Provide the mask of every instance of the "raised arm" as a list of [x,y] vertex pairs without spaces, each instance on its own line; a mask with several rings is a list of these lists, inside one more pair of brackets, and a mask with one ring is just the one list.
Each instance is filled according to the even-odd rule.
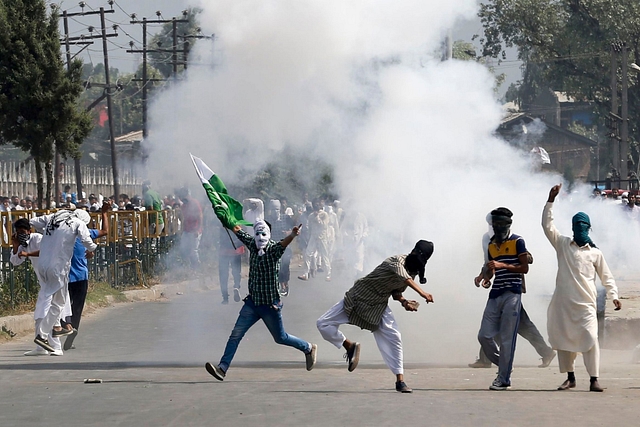
[[546,204],[543,210],[542,221],[542,225],[545,235],[555,249],[557,244],[560,234],[554,224],[553,219],[553,213],[552,208],[555,200],[560,191],[562,184],[558,184],[550,189],[549,196]]
[[294,239],[294,238],[300,234],[300,229],[302,228],[302,224],[293,227],[291,233],[284,238],[280,242],[281,245],[286,248]]

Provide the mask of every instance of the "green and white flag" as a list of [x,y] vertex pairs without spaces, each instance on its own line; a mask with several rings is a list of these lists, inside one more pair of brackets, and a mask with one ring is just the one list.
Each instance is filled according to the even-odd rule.
[[243,225],[252,226],[252,224],[244,220],[242,214],[242,204],[229,195],[223,182],[201,159],[190,154],[193,164],[207,194],[216,215],[221,222],[226,228],[231,229],[237,225]]

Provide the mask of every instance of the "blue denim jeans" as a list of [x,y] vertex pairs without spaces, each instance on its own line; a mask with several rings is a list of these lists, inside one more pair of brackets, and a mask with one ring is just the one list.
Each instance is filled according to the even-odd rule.
[[[511,385],[510,378],[516,345],[516,341],[520,319],[521,307],[521,295],[507,291],[495,298],[488,299],[485,309],[478,337],[482,350],[492,363],[498,365],[498,378],[502,384]],[[495,338],[498,334],[501,343],[499,350]]]
[[219,366],[226,372],[236,352],[240,342],[246,333],[258,320],[262,319],[277,344],[286,345],[307,353],[311,350],[311,344],[303,340],[292,335],[287,334],[283,326],[281,313],[282,307],[282,302],[278,302],[273,305],[262,305],[256,306],[250,297],[247,297],[242,308],[226,345],[224,353],[220,361]]

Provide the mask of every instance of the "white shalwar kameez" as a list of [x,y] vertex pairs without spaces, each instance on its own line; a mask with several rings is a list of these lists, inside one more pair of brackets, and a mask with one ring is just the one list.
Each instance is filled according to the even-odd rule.
[[42,338],[47,339],[52,328],[60,319],[64,307],[68,299],[68,279],[76,238],[78,238],[86,249],[91,252],[95,251],[97,246],[91,238],[87,225],[72,212],[66,211],[60,211],[55,214],[46,215],[30,219],[31,225],[43,236],[40,245],[40,253],[38,266],[34,268],[37,272],[41,287],[41,291],[45,297],[51,297],[51,306],[36,331]]
[[597,311],[597,294],[595,278],[597,274],[607,291],[608,299],[618,299],[617,286],[601,251],[587,244],[581,247],[576,244],[571,237],[561,235],[553,223],[552,203],[547,202],[543,211],[542,224],[545,234],[557,253],[558,270],[556,278],[556,286],[547,313],[548,319],[547,324],[549,340],[552,347],[558,351],[558,358],[561,372],[573,372],[576,353],[583,353],[585,365],[590,376],[599,377],[599,353]]
[[[36,335],[40,323],[47,313],[51,305],[51,295],[45,296],[38,268],[39,264],[39,257],[29,257],[30,260],[37,277],[40,284],[40,288],[35,306],[34,315]],[[11,250],[10,262],[15,266],[21,265],[26,259],[19,257],[19,252],[24,251],[28,253],[32,253],[40,250],[40,245],[42,237],[41,233],[30,233],[29,239],[26,246],[19,245],[18,250],[14,255],[13,250]],[[61,314],[62,318],[72,315],[69,297],[67,297],[66,302]],[[51,337],[50,343],[55,350],[60,351],[62,350],[60,339]],[[60,326],[59,318],[53,326]]]

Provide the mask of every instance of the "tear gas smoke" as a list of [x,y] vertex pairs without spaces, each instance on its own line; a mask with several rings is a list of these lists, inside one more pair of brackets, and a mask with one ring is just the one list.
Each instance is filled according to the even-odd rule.
[[[370,240],[365,274],[387,256],[409,252],[419,238],[434,241],[436,251],[426,267],[427,291],[434,295],[435,304],[423,304],[418,313],[406,313],[391,303],[405,338],[406,362],[463,363],[471,361],[479,347],[476,337],[488,293],[472,283],[482,264],[481,237],[486,230],[485,214],[498,206],[508,206],[514,213],[512,232],[523,236],[536,261],[527,276],[528,294],[522,299],[535,323],[546,338],[546,306],[555,284],[555,253],[541,231],[541,214],[550,187],[560,181],[560,177],[535,172],[527,155],[492,136],[503,114],[493,94],[494,78],[480,63],[455,61],[441,62],[431,53],[438,48],[444,31],[460,18],[471,17],[476,11],[476,0],[330,1],[316,2],[201,0],[203,32],[216,33],[213,50],[205,40],[198,43],[192,57],[199,58],[199,66],[190,67],[186,80],[172,84],[152,105],[149,174],[159,187],[187,183],[198,186],[188,155],[189,151],[202,158],[228,183],[238,178],[238,169],[256,171],[287,145],[333,165],[338,193],[348,202],[344,208],[364,212],[377,237]],[[612,216],[613,206],[589,202],[588,189],[579,188],[577,193],[559,198],[555,212],[557,227],[565,234],[571,234],[570,217],[580,209],[592,215],[594,241],[602,248],[616,276],[638,251],[621,213]],[[315,324],[315,320],[352,285],[347,281],[313,284],[325,298],[303,302],[310,310],[290,310],[287,322]],[[520,339],[517,363],[529,363],[537,357],[529,344]],[[226,326],[215,336],[224,341],[230,329]],[[292,289],[299,285],[293,272]],[[411,289],[405,296],[416,299]]]

